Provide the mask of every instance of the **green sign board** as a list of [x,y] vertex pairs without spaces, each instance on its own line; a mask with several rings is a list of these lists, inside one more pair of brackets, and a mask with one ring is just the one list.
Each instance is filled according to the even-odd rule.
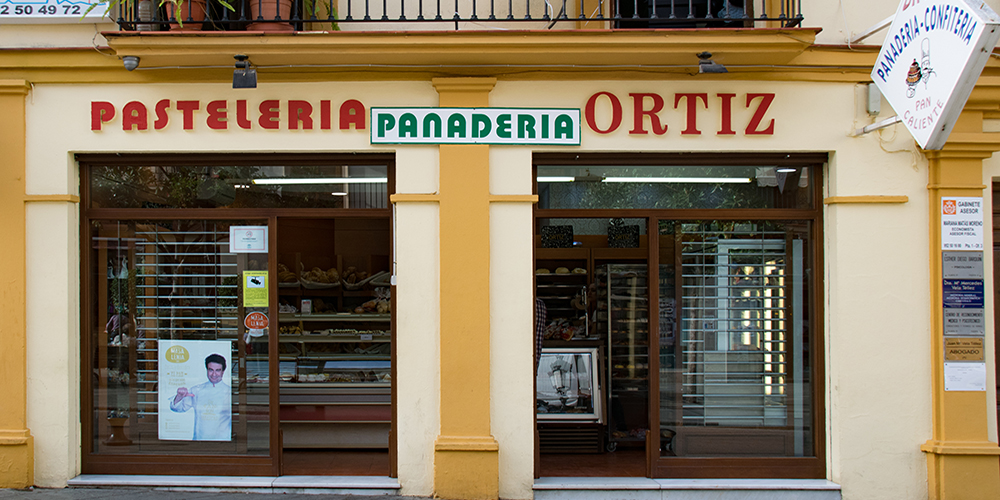
[[552,145],[579,146],[581,126],[579,109],[499,108],[371,108],[371,144],[477,144]]

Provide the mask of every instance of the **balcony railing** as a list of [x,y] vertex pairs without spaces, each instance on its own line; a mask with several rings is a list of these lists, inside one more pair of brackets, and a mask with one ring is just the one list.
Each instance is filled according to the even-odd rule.
[[559,29],[564,30],[593,29],[721,28],[797,27],[802,24],[801,0],[178,0],[180,4],[168,3],[158,8],[160,0],[128,0],[112,13],[121,30],[132,31],[202,30],[243,31],[402,31]]

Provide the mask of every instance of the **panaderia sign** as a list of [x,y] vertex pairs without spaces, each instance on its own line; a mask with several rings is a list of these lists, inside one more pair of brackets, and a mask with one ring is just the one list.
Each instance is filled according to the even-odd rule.
[[[91,131],[102,132],[119,128],[125,132],[156,131],[179,127],[187,132],[203,128],[225,131],[278,130],[303,131],[369,130],[371,144],[491,144],[579,146],[584,127],[599,135],[626,134],[633,136],[698,136],[703,134],[761,136],[774,136],[776,124],[769,112],[777,96],[773,93],[718,93],[678,92],[671,94],[636,92],[621,95],[601,90],[589,96],[580,108],[504,108],[368,107],[358,99],[334,100],[272,99],[253,101],[248,99],[176,100],[166,98],[117,104],[110,101],[90,101]],[[705,123],[717,124],[709,130]]]

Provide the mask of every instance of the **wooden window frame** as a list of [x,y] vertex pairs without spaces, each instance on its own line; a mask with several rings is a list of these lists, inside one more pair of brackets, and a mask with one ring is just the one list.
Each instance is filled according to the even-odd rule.
[[[92,374],[94,369],[93,346],[88,331],[93,319],[91,298],[92,280],[90,237],[90,222],[96,220],[160,220],[183,219],[214,220],[268,220],[269,236],[268,269],[277,270],[278,218],[360,218],[383,219],[390,221],[390,241],[392,241],[392,210],[388,198],[395,190],[395,154],[232,154],[206,153],[200,154],[81,154],[75,156],[79,167],[81,203],[80,224],[80,271],[81,275],[80,340],[81,472],[87,474],[209,475],[281,476],[280,402],[278,386],[269,384],[269,455],[115,454],[94,452],[94,414]],[[233,166],[258,165],[325,166],[345,163],[355,165],[386,165],[388,170],[387,207],[374,209],[296,208],[90,208],[90,174],[93,167],[110,166]],[[397,477],[396,448],[397,417],[396,386],[391,384],[391,420],[389,442],[389,477]],[[278,321],[269,324],[269,380],[278,382]],[[392,287],[391,326],[391,378],[396,381],[395,287]],[[269,294],[269,303],[278,304],[277,282],[273,279]]]

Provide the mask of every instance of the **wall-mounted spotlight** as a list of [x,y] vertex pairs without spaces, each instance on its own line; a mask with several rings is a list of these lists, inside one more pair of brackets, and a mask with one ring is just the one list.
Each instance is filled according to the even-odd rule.
[[728,70],[722,64],[718,64],[711,60],[712,54],[704,50],[702,53],[697,54],[699,61],[699,73],[728,73]]
[[134,71],[139,65],[141,59],[137,56],[125,56],[122,58],[125,69],[129,71]]
[[257,78],[256,71],[253,67],[247,55],[235,55],[234,58],[236,59],[232,89],[245,88],[257,88]]

